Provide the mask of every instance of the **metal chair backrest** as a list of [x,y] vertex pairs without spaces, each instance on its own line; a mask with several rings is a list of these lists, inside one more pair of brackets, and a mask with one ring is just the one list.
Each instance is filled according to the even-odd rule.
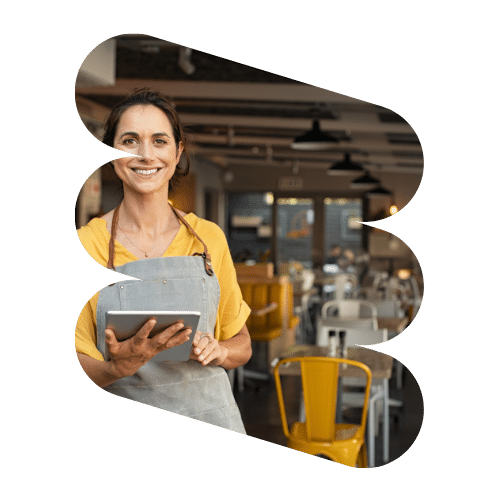
[[362,307],[366,310],[368,310],[371,318],[377,318],[377,311],[375,306],[369,301],[361,299],[346,299],[342,300],[336,299],[324,303],[321,309],[321,317],[333,316],[336,310],[338,317],[360,317]]
[[364,377],[366,382],[364,402],[360,425],[361,432],[364,433],[372,378],[370,369],[365,365],[356,361],[326,357],[294,357],[281,360],[274,369],[275,380],[282,425],[285,436],[289,437],[290,431],[288,426],[279,371],[280,367],[286,363],[300,363],[306,420],[306,436],[308,441],[330,442],[335,439],[336,427],[336,414],[338,378],[342,373],[340,365],[344,364],[356,367],[363,371],[358,373]]

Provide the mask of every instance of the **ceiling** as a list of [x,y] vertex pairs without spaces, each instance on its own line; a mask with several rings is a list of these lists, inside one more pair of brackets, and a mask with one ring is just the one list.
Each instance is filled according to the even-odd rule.
[[[76,94],[80,99],[93,103],[105,112],[136,88],[148,87],[161,92],[172,100],[195,145],[194,154],[202,156],[223,168],[234,169],[252,166],[263,166],[305,171],[309,169],[326,171],[333,163],[341,160],[350,152],[352,160],[363,165],[372,174],[378,171],[413,174],[420,179],[423,171],[423,155],[419,140],[408,123],[391,110],[195,50],[143,35],[124,35],[116,37],[115,83],[109,86],[93,85],[77,80]],[[319,120],[321,130],[338,138],[338,142],[326,151],[300,151],[290,148],[294,138],[310,130],[315,119]]]

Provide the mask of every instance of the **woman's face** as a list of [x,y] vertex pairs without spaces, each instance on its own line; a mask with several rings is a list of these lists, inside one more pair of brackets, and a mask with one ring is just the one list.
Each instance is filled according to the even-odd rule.
[[148,194],[162,190],[168,192],[168,183],[174,173],[183,149],[183,145],[176,146],[171,124],[164,112],[155,106],[151,105],[137,105],[129,108],[122,114],[117,127],[114,142],[114,147],[120,150],[140,156],[138,157],[127,157],[113,161],[112,163],[118,176],[123,182],[125,192],[129,189],[142,194]]

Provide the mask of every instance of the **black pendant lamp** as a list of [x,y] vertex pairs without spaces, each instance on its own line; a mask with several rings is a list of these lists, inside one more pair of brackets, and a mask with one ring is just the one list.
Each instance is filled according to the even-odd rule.
[[353,189],[368,189],[377,187],[380,183],[380,180],[373,177],[368,173],[370,172],[365,171],[364,175],[353,180],[349,186]]
[[327,171],[327,175],[346,175],[350,174],[363,173],[364,169],[361,164],[351,161],[349,153],[346,153],[344,159],[344,160],[333,164]]
[[312,129],[304,134],[296,138],[291,145],[291,149],[311,151],[322,150],[328,149],[340,141],[336,138],[327,133],[321,131],[320,129],[318,120],[314,120]]
[[381,186],[379,186],[365,193],[365,197],[366,196],[370,198],[374,198],[387,196],[391,196],[393,195],[392,191],[390,191]]

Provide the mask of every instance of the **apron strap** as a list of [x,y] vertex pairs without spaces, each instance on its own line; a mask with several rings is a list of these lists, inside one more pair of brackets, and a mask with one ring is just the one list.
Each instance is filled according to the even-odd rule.
[[114,262],[115,248],[115,241],[117,226],[118,218],[118,214],[120,205],[116,207],[113,214],[111,230],[111,235],[109,243],[109,255],[107,264],[107,268],[115,270]]
[[[212,276],[214,273],[211,262],[211,258],[206,245],[202,239],[201,239],[190,225],[172,205],[171,207],[174,213],[181,222],[186,226],[193,236],[195,236],[202,244],[204,249],[204,253],[196,253],[193,255],[198,255],[203,257],[205,265],[205,269],[208,275]],[[111,230],[111,235],[109,243],[109,255],[107,264],[107,268],[115,270],[114,262],[115,248],[115,241],[118,219],[118,215],[121,202],[115,209],[113,214]]]
[[211,262],[211,258],[206,245],[202,239],[201,239],[190,225],[172,205],[171,207],[174,213],[185,225],[188,229],[202,244],[204,249],[204,253],[196,253],[193,255],[199,255],[203,257],[205,264],[205,268],[208,275],[212,276],[214,273]]

